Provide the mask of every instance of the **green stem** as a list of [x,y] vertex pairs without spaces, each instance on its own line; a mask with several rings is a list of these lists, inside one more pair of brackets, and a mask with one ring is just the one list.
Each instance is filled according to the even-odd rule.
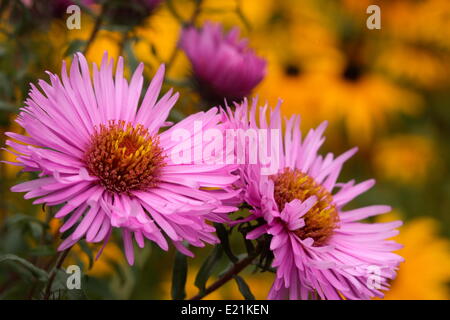
[[94,41],[103,23],[104,17],[107,10],[107,6],[105,2],[102,7],[100,14],[96,18],[94,26],[84,49],[83,54],[86,55],[90,47]]
[[123,54],[125,47],[126,46],[128,41],[130,37],[129,32],[131,31],[124,31],[122,35],[122,38],[119,47],[119,56],[123,56]]
[[261,254],[264,247],[265,246],[260,242],[254,252],[241,260],[235,263],[232,268],[222,275],[219,279],[209,286],[203,291],[188,300],[200,300],[211,293],[218,289],[231,280],[248,266]]
[[70,250],[73,247],[70,247],[60,253],[57,259],[56,265],[55,266],[51,273],[50,277],[44,292],[45,292],[44,295],[43,299],[45,300],[49,300],[51,293],[52,284],[53,284],[57,272],[61,267]]
[[[190,18],[187,22],[183,20],[183,19],[177,12],[171,0],[168,0],[167,3],[169,9],[174,17],[181,23],[183,29],[186,25],[192,26],[196,24],[195,23],[198,17],[201,12],[201,8],[203,0],[196,0],[196,6]],[[167,75],[174,62],[179,52],[178,43],[177,43],[170,56],[167,63],[166,64],[166,73]]]

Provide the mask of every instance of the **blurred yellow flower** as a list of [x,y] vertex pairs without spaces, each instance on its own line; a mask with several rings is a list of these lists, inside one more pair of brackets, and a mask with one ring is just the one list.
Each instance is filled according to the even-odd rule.
[[450,55],[441,55],[437,56],[432,52],[418,46],[410,46],[397,42],[390,44],[388,50],[382,51],[374,62],[375,65],[393,76],[402,80],[406,80],[427,89],[438,89],[450,83],[450,75],[448,71],[450,68]]
[[385,0],[383,4],[385,10],[382,9],[386,27],[396,36],[407,41],[438,46],[448,49],[450,49],[450,2],[446,0],[427,0],[423,1],[405,0],[389,1]]
[[[204,0],[202,6],[202,13],[200,17],[200,22],[207,20],[222,22],[229,26],[237,25],[242,29],[246,28],[246,23],[247,22],[251,28],[258,28],[268,20],[278,2],[273,0],[236,0],[232,1],[214,0]],[[238,8],[239,8],[243,17],[247,21],[245,23],[242,18],[239,15]]]
[[396,136],[387,138],[375,145],[374,152],[373,163],[377,176],[395,182],[406,184],[418,185],[422,183],[429,177],[432,167],[437,164],[437,158],[432,141],[423,136],[413,135],[398,135]]
[[[374,56],[374,65],[394,76],[411,81],[416,85],[422,86],[427,89],[433,89],[440,88],[450,83],[450,77],[447,71],[450,67],[450,1],[444,0],[426,0],[422,1],[408,0],[398,0],[394,1],[383,0],[375,2],[381,7],[382,23],[382,31],[379,36],[384,45],[378,47],[379,53]],[[344,0],[346,8],[362,19],[367,18],[366,8],[374,2],[370,0]]]
[[415,115],[420,111],[422,100],[419,95],[397,84],[387,77],[373,69],[371,64],[372,48],[357,37],[345,39],[339,33],[339,26],[335,24],[334,10],[323,10],[317,2],[307,1],[303,2],[293,2],[286,15],[291,16],[287,25],[275,26],[268,33],[260,35],[255,40],[258,46],[271,50],[266,53],[269,61],[269,72],[257,91],[259,95],[273,105],[279,97],[285,100],[282,109],[286,115],[300,113],[310,126],[325,120],[330,120],[332,128],[343,125],[351,143],[364,147],[371,143],[375,134],[385,128],[389,119],[399,113]]
[[450,294],[448,284],[450,280],[450,241],[438,235],[438,230],[439,222],[431,218],[425,217],[421,217],[410,221],[400,228],[400,234],[394,239],[398,242],[404,245],[404,248],[396,252],[406,260],[400,266],[397,277],[391,284],[391,289],[385,293],[384,299],[389,300],[424,300],[429,299],[446,300],[450,299]]
[[333,127],[339,122],[343,123],[351,143],[363,146],[367,146],[372,140],[376,132],[386,127],[389,117],[398,112],[403,112],[409,114],[417,114],[419,97],[388,82],[383,77],[372,75],[363,76],[356,81],[348,81],[336,75],[310,74],[304,75],[295,75],[283,74],[282,69],[269,74],[259,88],[258,92],[263,99],[267,99],[273,105],[279,97],[283,100],[282,110],[287,116],[298,112],[307,122],[307,126],[314,125],[324,120],[328,120]]

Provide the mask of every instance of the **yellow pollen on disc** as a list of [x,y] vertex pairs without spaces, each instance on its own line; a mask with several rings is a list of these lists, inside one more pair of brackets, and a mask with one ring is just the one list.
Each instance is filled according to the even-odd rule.
[[271,177],[274,182],[274,197],[280,211],[284,209],[285,205],[295,199],[301,200],[302,202],[312,196],[316,196],[318,200],[316,204],[302,217],[305,222],[305,226],[294,231],[298,238],[305,239],[310,237],[314,239],[314,246],[320,246],[325,245],[337,227],[339,222],[339,216],[336,207],[333,203],[333,196],[326,188],[315,182],[313,178],[297,169],[284,168],[284,171]]
[[109,191],[115,193],[129,193],[134,190],[145,190],[156,186],[158,182],[159,178],[160,169],[165,165],[163,151],[160,146],[157,138],[149,134],[148,130],[141,125],[133,125],[124,121],[111,121],[106,125],[100,125],[91,137],[90,145],[85,154],[85,162],[90,174],[99,178],[101,184]]

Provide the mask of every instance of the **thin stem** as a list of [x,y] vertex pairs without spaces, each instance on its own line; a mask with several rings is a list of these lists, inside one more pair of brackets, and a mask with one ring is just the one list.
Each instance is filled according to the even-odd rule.
[[[47,206],[43,206],[43,210],[45,211],[45,225],[46,227],[44,231],[43,229],[42,235],[39,242],[39,245],[47,245],[46,237],[47,235],[47,231],[50,227],[49,228],[49,224],[53,216],[53,207]],[[27,295],[28,299],[32,299],[33,296],[36,289],[38,285],[38,280],[35,280],[29,291]],[[39,257],[37,257],[31,261],[34,264],[39,267],[41,263]],[[50,259],[51,262],[46,264],[45,266],[45,270],[47,270],[50,266],[54,259]],[[52,236],[53,239],[54,235],[50,233]]]
[[242,271],[254,261],[257,256],[262,252],[264,246],[260,242],[254,252],[241,260],[234,264],[232,268],[228,271],[220,278],[204,290],[193,297],[188,300],[200,300],[209,294],[218,289],[232,279]]
[[[201,8],[203,0],[196,0],[196,6],[193,13],[188,21],[184,21],[181,17],[177,12],[173,5],[172,1],[168,1],[168,6],[171,12],[178,21],[182,24],[183,29],[186,25],[191,26],[195,25],[195,23],[198,17],[201,12]],[[178,42],[177,42],[166,64],[166,74],[168,74],[168,72],[172,66],[179,52]]]
[[188,24],[190,25],[194,25],[198,17],[201,12],[201,8],[203,0],[196,0],[196,6],[194,11],[190,19],[189,20]]
[[56,264],[50,276],[49,280],[45,289],[44,300],[48,300],[51,294],[51,288],[53,283],[56,276],[56,272],[60,269],[63,263],[69,252],[72,247],[70,247],[59,254]]
[[96,18],[94,26],[89,38],[84,49],[83,54],[86,55],[90,47],[94,41],[103,23],[104,17],[107,10],[107,6],[105,2],[103,5],[100,13]]
[[119,47],[119,56],[122,56],[125,49],[125,47],[130,37],[129,32],[128,30],[123,32],[121,41]]
[[241,0],[237,0],[235,11],[235,12],[240,20],[241,20],[249,32],[251,29],[251,25],[247,18],[244,14],[242,10],[241,4]]
[[183,19],[180,14],[176,10],[172,0],[167,0],[167,6],[170,12],[174,17],[177,20],[182,24],[184,24],[185,23]]

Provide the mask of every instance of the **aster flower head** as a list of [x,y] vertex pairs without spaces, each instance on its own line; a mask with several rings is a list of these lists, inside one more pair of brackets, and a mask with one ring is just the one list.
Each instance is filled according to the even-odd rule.
[[[99,69],[94,63],[92,79],[86,58],[78,52],[74,58],[68,75],[66,65],[63,61],[61,78],[49,72],[50,83],[39,80],[40,89],[33,85],[16,122],[26,130],[27,136],[9,132],[5,134],[12,139],[6,142],[18,161],[10,164],[22,166],[24,171],[39,173],[39,178],[13,186],[12,191],[25,193],[25,199],[37,198],[34,203],[60,207],[54,217],[65,220],[60,231],[74,230],[61,244],[59,249],[64,250],[83,238],[90,242],[107,242],[113,228],[121,229],[127,258],[131,265],[134,259],[132,238],[143,248],[145,238],[154,242],[165,250],[169,249],[166,235],[180,251],[188,255],[193,254],[181,244],[184,241],[194,246],[202,246],[206,243],[215,243],[214,229],[207,221],[226,221],[226,213],[233,210],[220,202],[234,195],[226,189],[236,179],[230,172],[230,167],[225,165],[210,166],[203,164],[175,164],[169,155],[170,151],[178,143],[171,138],[172,131],[184,127],[187,133],[193,121],[199,120],[205,130],[209,128],[221,129],[221,115],[214,109],[192,115],[172,126],[166,120],[179,95],[170,90],[158,100],[164,76],[164,65],[159,68],[140,102],[143,85],[143,63],[138,66],[129,82],[123,77],[124,65],[122,57],[118,59],[114,77],[113,72],[114,61],[105,54]],[[159,132],[161,127],[169,127],[163,132]]]
[[[398,244],[387,239],[399,233],[394,229],[401,225],[401,221],[369,224],[358,221],[390,211],[390,206],[376,205],[344,211],[344,206],[374,185],[374,179],[358,183],[352,180],[345,183],[337,183],[343,164],[356,152],[356,148],[350,150],[337,157],[330,153],[325,156],[319,155],[318,151],[325,139],[323,135],[327,122],[312,130],[303,138],[300,129],[300,117],[295,115],[285,121],[285,131],[278,141],[269,141],[279,149],[278,167],[275,173],[268,175],[261,174],[261,164],[245,164],[240,167],[241,183],[244,190],[243,199],[253,208],[252,214],[246,221],[263,218],[264,223],[247,234],[247,239],[256,239],[263,235],[270,235],[270,250],[273,255],[272,266],[276,268],[276,277],[268,297],[272,299],[306,299],[310,298],[331,299],[366,299],[383,296],[382,290],[389,289],[388,281],[396,276],[396,269],[403,258],[391,252],[402,247]],[[234,110],[228,109],[226,114],[230,127],[246,129],[282,129],[280,103],[275,110],[269,110],[269,122],[266,118],[268,109],[267,105],[256,110],[257,102],[255,98],[249,111],[246,100]],[[255,119],[259,110],[259,122]]]
[[266,70],[266,61],[258,56],[248,47],[246,39],[239,39],[239,31],[236,27],[227,33],[224,33],[221,25],[208,22],[199,30],[192,27],[184,28],[181,38],[180,47],[184,50],[192,65],[194,77],[199,87],[199,90],[205,100],[222,103],[224,98],[231,100],[240,100],[249,94],[252,90],[264,77]]

